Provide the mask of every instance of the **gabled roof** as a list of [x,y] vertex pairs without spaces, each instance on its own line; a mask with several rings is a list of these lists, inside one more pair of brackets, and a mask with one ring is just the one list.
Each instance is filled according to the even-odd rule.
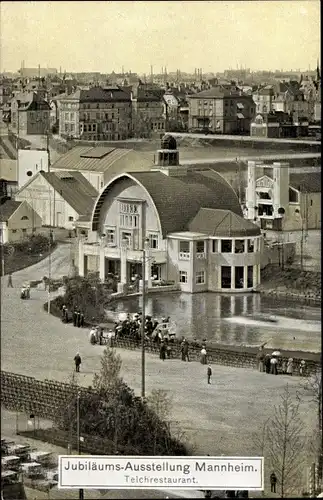
[[201,208],[197,214],[192,220],[189,225],[189,230],[192,231],[201,232],[211,236],[226,237],[243,237],[257,236],[261,234],[261,231],[259,227],[250,221],[245,219],[241,216],[229,210],[214,209],[206,208]]
[[313,193],[321,193],[321,172],[309,172],[305,173],[291,173],[290,176],[290,183],[289,181],[290,186],[302,192]]
[[1,205],[0,206],[0,222],[7,222],[14,213],[19,207],[22,203],[17,201],[11,200],[7,200],[6,202]]

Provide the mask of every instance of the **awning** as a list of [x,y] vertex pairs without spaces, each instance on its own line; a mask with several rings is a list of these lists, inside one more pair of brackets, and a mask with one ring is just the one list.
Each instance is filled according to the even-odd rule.
[[245,118],[243,114],[241,113],[237,113],[237,117],[240,119],[244,119]]

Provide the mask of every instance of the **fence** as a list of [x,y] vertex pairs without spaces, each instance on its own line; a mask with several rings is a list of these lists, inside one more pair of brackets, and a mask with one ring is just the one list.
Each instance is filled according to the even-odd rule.
[[[212,346],[207,346],[207,354],[208,362],[221,365],[243,368],[257,368],[256,352],[239,351],[234,349],[223,348],[219,348]],[[126,337],[121,337],[117,339],[111,339],[111,347],[116,347],[133,350],[141,349],[141,341]],[[197,343],[191,343],[189,350],[189,357],[191,361],[200,361],[201,345]],[[305,371],[304,376],[308,376],[316,373],[320,365],[319,361],[310,360],[306,360]],[[159,355],[159,347],[157,343],[146,340],[145,347],[146,351],[154,354]],[[181,350],[179,341],[171,345],[171,357],[181,359]],[[293,375],[300,375],[299,368],[302,358],[294,358],[294,368]],[[282,359],[282,361],[288,361],[288,357]]]
[[34,378],[8,372],[1,371],[1,406],[8,410],[32,414],[45,419],[54,419],[57,415],[58,409],[61,408],[65,401],[70,401],[77,391],[82,394],[89,391],[90,389],[75,386],[68,384],[47,380],[41,381]]

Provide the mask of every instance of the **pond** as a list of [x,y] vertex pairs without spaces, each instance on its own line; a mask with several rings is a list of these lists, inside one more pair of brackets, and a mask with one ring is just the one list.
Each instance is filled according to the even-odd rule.
[[[158,319],[169,316],[176,324],[176,333],[178,337],[185,337],[189,339],[207,340],[229,345],[239,345],[254,346],[267,342],[266,347],[317,352],[321,352],[321,308],[298,304],[294,301],[288,301],[258,294],[238,295],[223,295],[212,293],[189,294],[179,293],[159,294],[146,297],[146,313]],[[134,313],[141,310],[142,297],[135,297],[116,302],[111,308],[110,318],[120,312],[127,312]],[[266,321],[269,315],[275,322]]]

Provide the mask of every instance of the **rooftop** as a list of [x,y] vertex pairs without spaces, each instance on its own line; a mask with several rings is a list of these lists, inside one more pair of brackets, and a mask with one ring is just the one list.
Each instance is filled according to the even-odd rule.
[[290,186],[302,192],[315,193],[321,193],[321,172],[309,172],[305,173],[304,172],[300,173],[290,173]]
[[[81,172],[84,171],[91,171],[101,173],[107,172],[112,166],[116,167],[118,161],[122,160],[122,165],[124,165],[125,161],[129,162],[129,166],[135,159],[141,163],[147,169],[148,165],[153,166],[153,155],[149,155],[149,159],[146,154],[139,153],[131,149],[112,148],[102,147],[76,146],[58,159],[52,166],[52,170],[72,170]],[[126,166],[123,166],[123,171],[126,171]]]
[[250,221],[235,213],[230,210],[215,209],[205,208],[203,206],[189,224],[189,229],[192,231],[199,231],[211,236],[226,237],[241,237],[243,238],[253,236],[259,236],[261,232],[259,227]]
[[17,182],[17,161],[15,160],[9,159],[5,159],[1,158],[0,161],[0,179],[5,180],[9,182]]
[[0,222],[7,222],[16,210],[18,209],[22,202],[18,202],[13,200],[7,200],[6,202],[1,205],[0,206]]

